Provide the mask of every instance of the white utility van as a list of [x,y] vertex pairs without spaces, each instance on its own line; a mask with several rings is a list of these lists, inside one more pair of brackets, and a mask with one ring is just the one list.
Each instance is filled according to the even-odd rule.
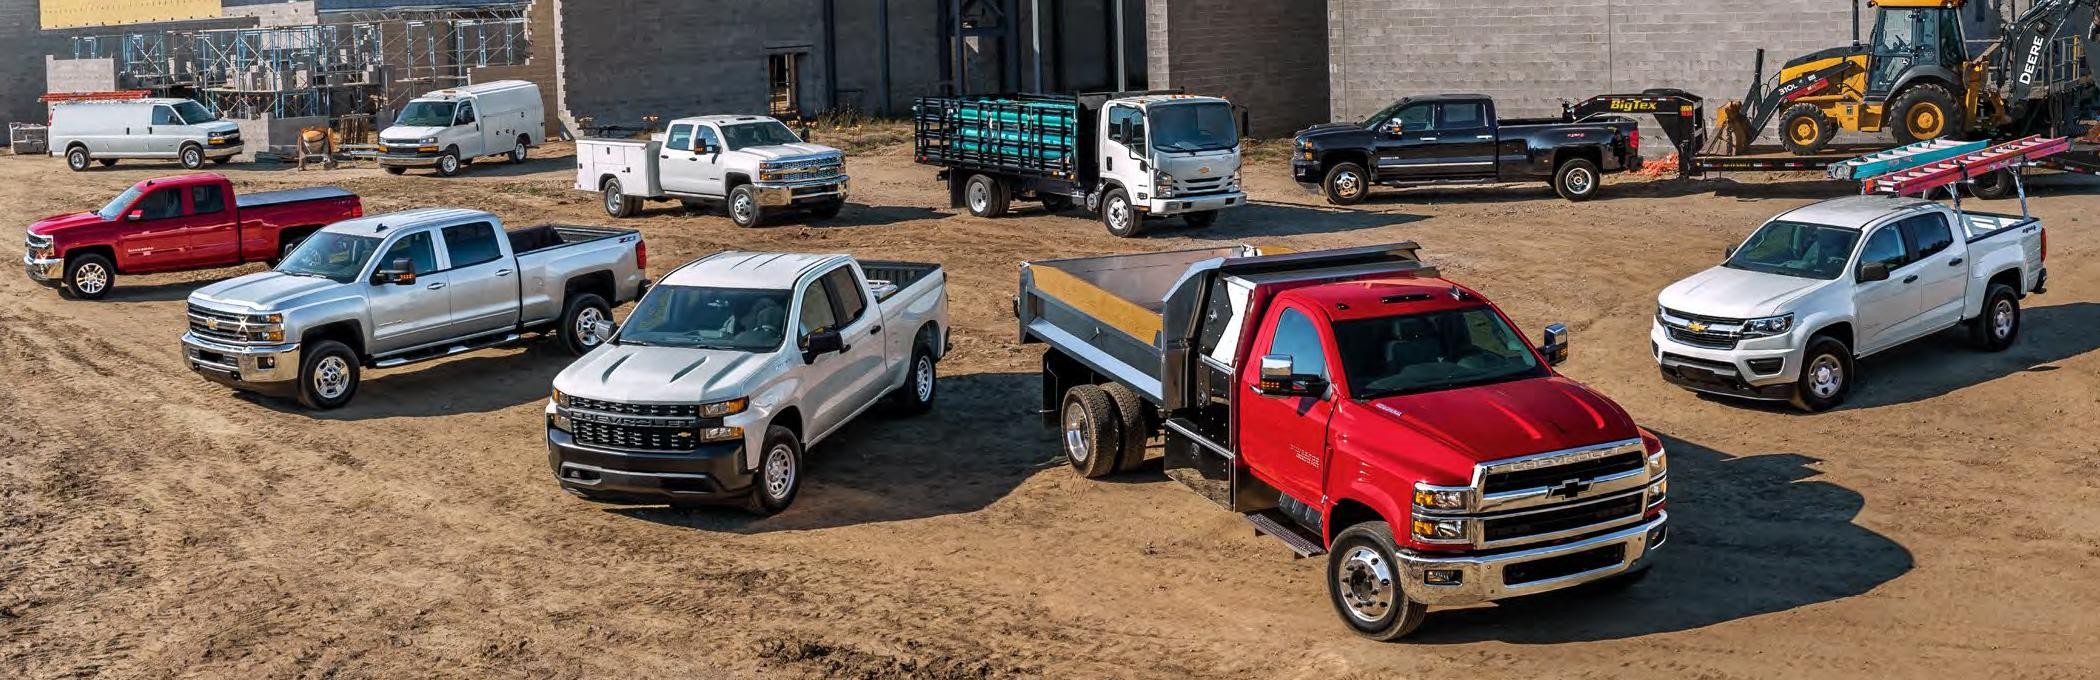
[[544,105],[538,85],[524,81],[506,80],[438,90],[416,98],[402,108],[394,124],[380,133],[378,162],[387,172],[398,175],[413,167],[433,167],[440,176],[452,176],[477,157],[502,155],[515,164],[525,162],[529,148],[545,141]]
[[207,161],[223,164],[243,151],[238,125],[218,118],[204,106],[192,100],[175,98],[145,98],[136,100],[67,102],[52,105],[49,135],[50,154],[65,157],[72,171],[85,171],[93,161],[109,167],[121,159],[145,159],[178,160],[186,169],[201,169]]

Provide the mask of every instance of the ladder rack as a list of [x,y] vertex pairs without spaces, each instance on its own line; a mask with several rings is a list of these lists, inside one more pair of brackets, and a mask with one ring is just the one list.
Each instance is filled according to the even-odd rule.
[[2070,150],[2070,138],[2047,138],[2032,136],[1918,166],[1863,178],[1863,193],[1887,193],[1897,195],[1924,195],[1932,190],[1986,175],[1991,172],[2028,164],[2034,160]]
[[1990,145],[1987,141],[1964,142],[1950,139],[1935,139],[1873,153],[1832,164],[1828,171],[1830,178],[1841,180],[1863,180],[1980,151]]

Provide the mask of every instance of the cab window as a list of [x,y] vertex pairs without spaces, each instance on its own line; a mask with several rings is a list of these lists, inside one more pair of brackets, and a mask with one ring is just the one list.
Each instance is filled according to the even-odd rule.
[[383,269],[390,268],[397,259],[408,259],[411,263],[413,272],[419,276],[434,273],[438,268],[434,245],[429,230],[406,235],[394,242],[380,260],[379,268]]
[[167,106],[154,106],[152,114],[152,125],[179,125],[183,124],[182,120],[178,117],[172,108]]
[[1111,139],[1137,150],[1142,149],[1145,142],[1143,115],[1139,109],[1126,106],[1116,106],[1110,108],[1109,118]]
[[1860,266],[1876,263],[1884,264],[1892,272],[1908,263],[1908,253],[1897,225],[1890,225],[1882,228],[1870,236],[1862,252]]
[[1484,102],[1447,102],[1439,105],[1439,117],[1436,128],[1440,130],[1467,130],[1487,127]]
[[191,188],[192,214],[199,215],[215,214],[225,211],[225,200],[224,187],[217,184],[202,184]]
[[667,147],[674,150],[689,151],[694,150],[693,139],[693,126],[689,124],[671,126],[667,141]]
[[1401,132],[1410,132],[1425,131],[1430,129],[1435,106],[1428,104],[1416,104],[1401,109],[1392,119],[1391,124],[1398,127]]
[[468,224],[444,227],[441,232],[454,269],[477,265],[497,260],[501,255],[494,226],[486,221]]
[[1953,240],[1951,229],[1944,215],[1933,213],[1909,218],[1900,222],[1899,226],[1904,239],[1912,249],[1909,261],[1914,262],[1936,255],[1950,247]]
[[477,121],[474,108],[472,101],[468,101],[461,103],[458,109],[456,124],[469,124]]
[[837,306],[837,316],[840,326],[851,325],[860,319],[866,309],[866,289],[850,266],[842,266],[825,275],[824,279]]
[[805,339],[814,333],[826,330],[837,330],[838,326],[837,318],[832,299],[822,278],[812,281],[805,289],[801,298],[798,314],[798,337]]
[[142,213],[142,220],[155,220],[175,218],[181,216],[183,209],[180,189],[159,189],[148,194],[132,209]]
[[692,150],[704,153],[709,149],[719,150],[721,145],[718,135],[712,127],[702,125],[695,130],[695,138],[696,142],[693,146]]
[[1286,308],[1279,316],[1272,333],[1268,355],[1289,355],[1293,361],[1294,374],[1327,377],[1326,355],[1316,326],[1308,316],[1294,308]]

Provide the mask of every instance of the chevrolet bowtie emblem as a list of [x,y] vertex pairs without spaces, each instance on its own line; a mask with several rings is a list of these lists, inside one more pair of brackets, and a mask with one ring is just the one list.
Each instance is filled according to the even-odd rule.
[[1211,168],[1207,166],[1203,166],[1198,169],[1199,174],[1208,175],[1212,172]]
[[219,319],[207,319],[207,327],[212,330],[218,330],[220,325]]
[[1702,333],[1708,331],[1708,325],[1702,322],[1694,321],[1687,324],[1687,329],[1695,333]]

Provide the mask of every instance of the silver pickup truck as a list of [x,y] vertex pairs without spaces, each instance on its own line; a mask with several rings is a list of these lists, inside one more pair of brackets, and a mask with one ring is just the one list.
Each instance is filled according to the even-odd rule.
[[387,368],[512,343],[528,332],[556,335],[570,353],[582,355],[602,344],[612,330],[611,307],[639,298],[646,288],[646,244],[635,230],[548,225],[507,232],[494,214],[464,209],[422,209],[338,222],[310,236],[273,271],[244,276],[202,288],[188,299],[189,331],[181,338],[187,365],[204,377],[239,389],[294,397],[311,409],[336,409],[349,403],[356,392],[362,367]]

